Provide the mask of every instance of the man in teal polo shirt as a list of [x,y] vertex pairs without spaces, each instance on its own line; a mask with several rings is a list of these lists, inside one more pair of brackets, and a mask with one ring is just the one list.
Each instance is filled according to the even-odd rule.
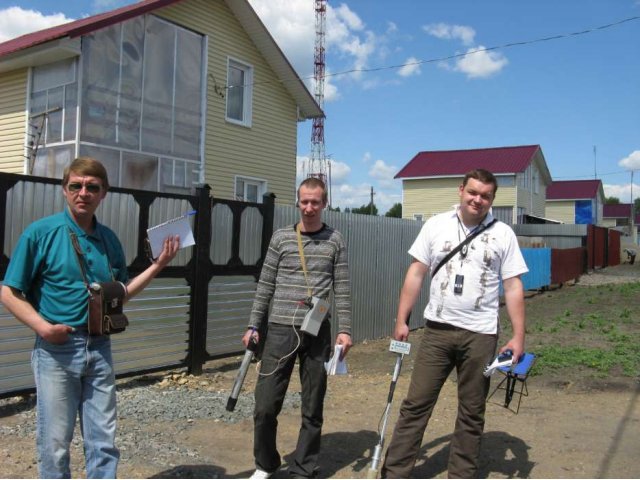
[[78,237],[88,283],[115,280],[127,283],[127,299],[136,295],[174,258],[179,247],[179,238],[166,238],[160,258],[129,282],[123,249],[114,232],[97,222],[94,214],[109,189],[107,173],[103,165],[92,158],[82,157],[74,160],[64,171],[62,190],[67,203],[66,211],[35,221],[24,231],[13,253],[3,282],[0,299],[7,309],[23,323],[34,330],[36,337],[32,360],[37,392],[37,442],[39,474],[43,478],[70,478],[69,451],[76,417],[79,413],[84,445],[87,478],[116,478],[119,452],[115,445],[116,403],[115,377],[109,336],[89,336],[87,331],[88,293],[77,255],[70,240],[72,232]]

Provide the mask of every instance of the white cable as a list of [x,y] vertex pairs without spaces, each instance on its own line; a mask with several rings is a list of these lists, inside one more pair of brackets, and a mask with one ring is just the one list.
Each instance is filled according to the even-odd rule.
[[263,373],[259,372],[262,361],[261,359],[256,365],[256,370],[259,376],[269,376],[274,374],[280,367],[281,362],[288,358],[295,353],[300,346],[301,342],[301,338],[298,332],[295,327],[295,318],[301,302],[298,302],[292,318],[292,322],[291,325],[295,334],[297,338],[297,344],[295,348],[291,352],[286,355],[282,357],[277,361],[275,369],[271,372],[267,373]]

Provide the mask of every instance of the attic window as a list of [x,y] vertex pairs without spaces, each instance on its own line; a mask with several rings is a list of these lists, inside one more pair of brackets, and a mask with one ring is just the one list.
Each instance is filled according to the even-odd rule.
[[251,126],[252,106],[252,97],[253,67],[233,59],[229,59],[228,64],[226,106],[226,117],[227,121],[249,127]]

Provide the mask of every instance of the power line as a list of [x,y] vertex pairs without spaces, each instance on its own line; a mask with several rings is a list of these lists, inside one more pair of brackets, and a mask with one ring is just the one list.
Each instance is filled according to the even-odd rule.
[[480,48],[469,52],[451,55],[444,57],[437,58],[404,63],[395,65],[370,68],[354,69],[326,75],[328,76],[335,76],[353,73],[362,73],[380,71],[430,63],[435,63],[460,58],[479,53],[508,48],[527,45],[577,36],[593,33],[597,31],[614,27],[632,21],[639,20],[640,16],[635,16],[611,23],[585,30],[564,34],[562,34],[525,41],[513,42],[497,46]]
[[[522,41],[512,42],[501,45],[489,47],[485,47],[463,53],[454,54],[442,57],[420,60],[398,64],[367,68],[358,68],[332,73],[325,73],[323,78],[342,76],[355,73],[369,73],[402,68],[408,66],[413,66],[441,62],[461,58],[475,54],[516,47],[580,36],[616,27],[629,22],[640,20],[640,16],[634,16],[610,23],[580,31],[562,34]],[[273,79],[242,85],[243,87],[274,83]],[[314,75],[299,78],[303,80],[310,80],[315,78]],[[277,83],[287,83],[287,80],[278,80]],[[230,86],[226,86],[227,89],[234,88]]]
[[[577,176],[573,175],[575,176],[554,176],[554,179],[583,179],[581,178],[589,179],[593,177],[591,175],[587,175]],[[614,175],[626,174],[630,171],[628,170],[622,170],[618,171],[604,173],[600,173],[598,174],[598,178],[605,176]]]

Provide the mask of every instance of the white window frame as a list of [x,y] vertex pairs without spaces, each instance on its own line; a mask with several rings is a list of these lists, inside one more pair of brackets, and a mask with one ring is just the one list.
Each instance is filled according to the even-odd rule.
[[413,219],[417,221],[422,222],[424,221],[424,215],[422,214],[413,214]]
[[[257,186],[258,194],[257,203],[263,203],[263,196],[267,191],[267,187],[268,183],[265,179],[254,177],[250,177],[242,175],[234,175],[234,182],[233,186],[234,196],[233,198],[240,201],[246,201],[247,195],[247,185],[252,185]],[[242,194],[242,198],[238,198],[238,192],[236,191],[238,179],[244,182],[244,188]]]
[[[227,122],[247,127],[251,127],[252,123],[252,102],[253,80],[253,74],[254,70],[253,66],[247,63],[231,57],[227,57],[227,79],[226,84],[228,88],[225,100],[225,118]],[[242,119],[237,119],[229,116],[229,93],[231,89],[230,86],[230,67],[238,68],[244,72]]]

